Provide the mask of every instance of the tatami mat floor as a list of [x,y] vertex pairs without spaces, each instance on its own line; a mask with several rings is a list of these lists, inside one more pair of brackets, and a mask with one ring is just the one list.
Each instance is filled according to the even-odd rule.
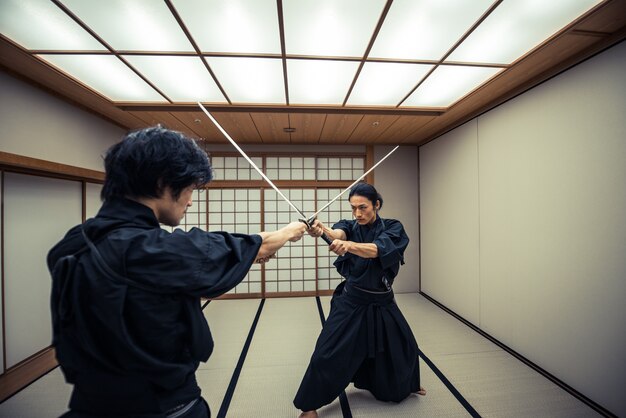
[[[263,303],[259,300],[220,300],[211,302],[205,310],[215,341],[215,349],[209,361],[201,366],[197,374],[204,396],[211,406],[213,417],[224,416],[236,418],[259,417],[277,418],[298,416],[298,412],[291,404],[305,370],[321,327],[321,323],[316,298],[269,298]],[[485,417],[592,417],[599,416],[594,410],[418,294],[398,294],[396,300],[412,328],[421,350],[479,415]],[[441,379],[424,361],[420,360],[422,384],[428,391],[427,396],[411,396],[399,404],[378,402],[369,393],[350,386],[346,390],[350,413],[354,417],[468,417],[470,413],[445,385]],[[71,388],[64,381],[60,369],[56,368],[17,394],[0,404],[0,418],[38,418],[57,417],[65,412]],[[320,417],[336,418],[345,416],[338,400],[319,410]],[[330,297],[321,297],[321,304],[325,316],[329,314]],[[249,347],[244,358],[242,352],[250,335]],[[234,372],[243,359],[239,374]],[[250,332],[258,314],[257,326]]]

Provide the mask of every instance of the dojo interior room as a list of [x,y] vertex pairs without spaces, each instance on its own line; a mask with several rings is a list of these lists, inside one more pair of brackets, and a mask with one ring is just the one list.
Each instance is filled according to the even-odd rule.
[[[318,411],[320,417],[565,417],[626,416],[626,42],[626,0],[549,2],[500,0],[466,1],[355,0],[146,1],[0,0],[0,279],[0,418],[56,417],[67,411],[71,386],[66,384],[51,347],[50,276],[45,263],[47,252],[71,227],[98,213],[104,173],[102,154],[129,131],[158,124],[190,135],[211,157],[215,179],[203,191],[194,191],[194,203],[179,227],[247,233],[276,229],[300,217],[235,149],[196,104],[200,101],[239,145],[288,198],[307,215],[314,213],[387,155],[366,178],[385,198],[380,217],[401,220],[411,240],[394,286],[395,297],[420,347],[421,382],[428,395],[412,396],[397,404],[376,401],[370,393],[348,386],[342,396]],[[292,401],[330,308],[332,290],[341,282],[326,244],[308,236],[284,247],[266,265],[254,264],[242,283],[220,298],[201,301],[216,344],[213,354],[196,373],[204,396],[216,417],[297,417]],[[346,193],[317,216],[326,224],[353,217]]]

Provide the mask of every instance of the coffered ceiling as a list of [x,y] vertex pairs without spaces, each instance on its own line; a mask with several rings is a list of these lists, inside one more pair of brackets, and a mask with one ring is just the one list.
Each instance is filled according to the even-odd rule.
[[0,67],[130,130],[159,123],[214,144],[226,141],[196,104],[201,101],[238,143],[301,144],[422,144],[626,38],[626,0],[201,0],[0,0]]

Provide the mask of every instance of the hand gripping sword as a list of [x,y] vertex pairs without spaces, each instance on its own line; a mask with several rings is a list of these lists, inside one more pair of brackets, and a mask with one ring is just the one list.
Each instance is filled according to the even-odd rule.
[[[261,176],[301,217],[299,220],[307,225],[310,229],[312,222],[316,219],[317,215],[329,206],[351,188],[365,177],[396,150],[399,146],[397,146],[373,166],[353,182],[349,187],[345,189],[316,212],[311,217],[307,218],[302,211],[295,206],[247,155],[230,136],[217,121],[199,101],[197,103],[201,109],[226,138]],[[320,236],[328,245],[332,244],[332,240],[324,233]]]
[[[210,113],[206,109],[200,102],[197,102],[202,111],[206,114],[213,123],[222,133],[226,138],[237,150],[262,177],[283,199],[287,203],[301,216],[300,221],[306,224],[309,229],[312,227],[306,215],[291,202],[263,172],[248,156],[230,136]],[[329,246],[332,242],[325,233],[321,237]]]

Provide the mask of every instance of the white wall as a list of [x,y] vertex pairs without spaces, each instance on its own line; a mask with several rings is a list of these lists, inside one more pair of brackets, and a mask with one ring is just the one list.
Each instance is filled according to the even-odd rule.
[[[0,373],[50,345],[51,329],[49,305],[50,277],[44,260],[50,247],[60,239],[71,226],[81,222],[82,187],[80,182],[45,178],[4,172],[4,216],[2,220],[4,239],[4,307],[5,341],[0,340],[0,347],[6,346],[6,364],[0,364]],[[123,129],[61,100],[5,73],[0,71],[0,151],[96,170],[103,171],[102,155],[107,148],[121,139],[124,133]],[[87,184],[87,214],[92,217],[100,204],[98,196],[99,185]]]
[[[421,148],[422,290],[476,324],[484,330],[588,397],[620,416],[626,415],[626,399],[622,396],[626,381],[626,363],[622,354],[626,348],[626,260],[626,120],[626,46],[623,42]],[[459,297],[459,288],[465,289],[467,301]],[[467,270],[450,264],[468,265]]]
[[95,217],[97,213],[102,205],[102,202],[100,198],[100,194],[102,189],[102,184],[88,183],[86,185],[86,197],[85,195],[86,203],[86,219],[90,218]]
[[422,285],[421,290],[439,301],[445,300],[449,307],[475,325],[479,325],[479,236],[478,151],[477,122],[473,120],[447,135],[445,140],[436,140],[420,148],[420,206],[421,228]]
[[81,200],[81,183],[77,181],[60,180],[12,173],[6,173],[4,187],[4,242],[5,248],[4,281],[6,318],[5,325],[7,369],[51,344],[51,333],[50,296],[51,282],[46,263],[46,256],[51,247],[63,237],[68,229],[81,222],[82,205]]
[[11,76],[0,70],[0,89],[2,96],[0,103],[0,151],[96,170],[103,171],[103,162],[101,157],[108,147],[121,140],[126,130],[119,127]]
[[[394,292],[398,293],[415,292],[419,291],[419,268],[420,264],[419,251],[419,208],[417,191],[418,175],[418,158],[416,146],[401,146],[374,170],[374,185],[383,198],[384,204],[380,213],[380,217],[397,219],[401,221],[410,240],[409,245],[405,253],[405,262],[394,282]],[[374,159],[376,163],[394,148],[378,146],[374,150]]]

